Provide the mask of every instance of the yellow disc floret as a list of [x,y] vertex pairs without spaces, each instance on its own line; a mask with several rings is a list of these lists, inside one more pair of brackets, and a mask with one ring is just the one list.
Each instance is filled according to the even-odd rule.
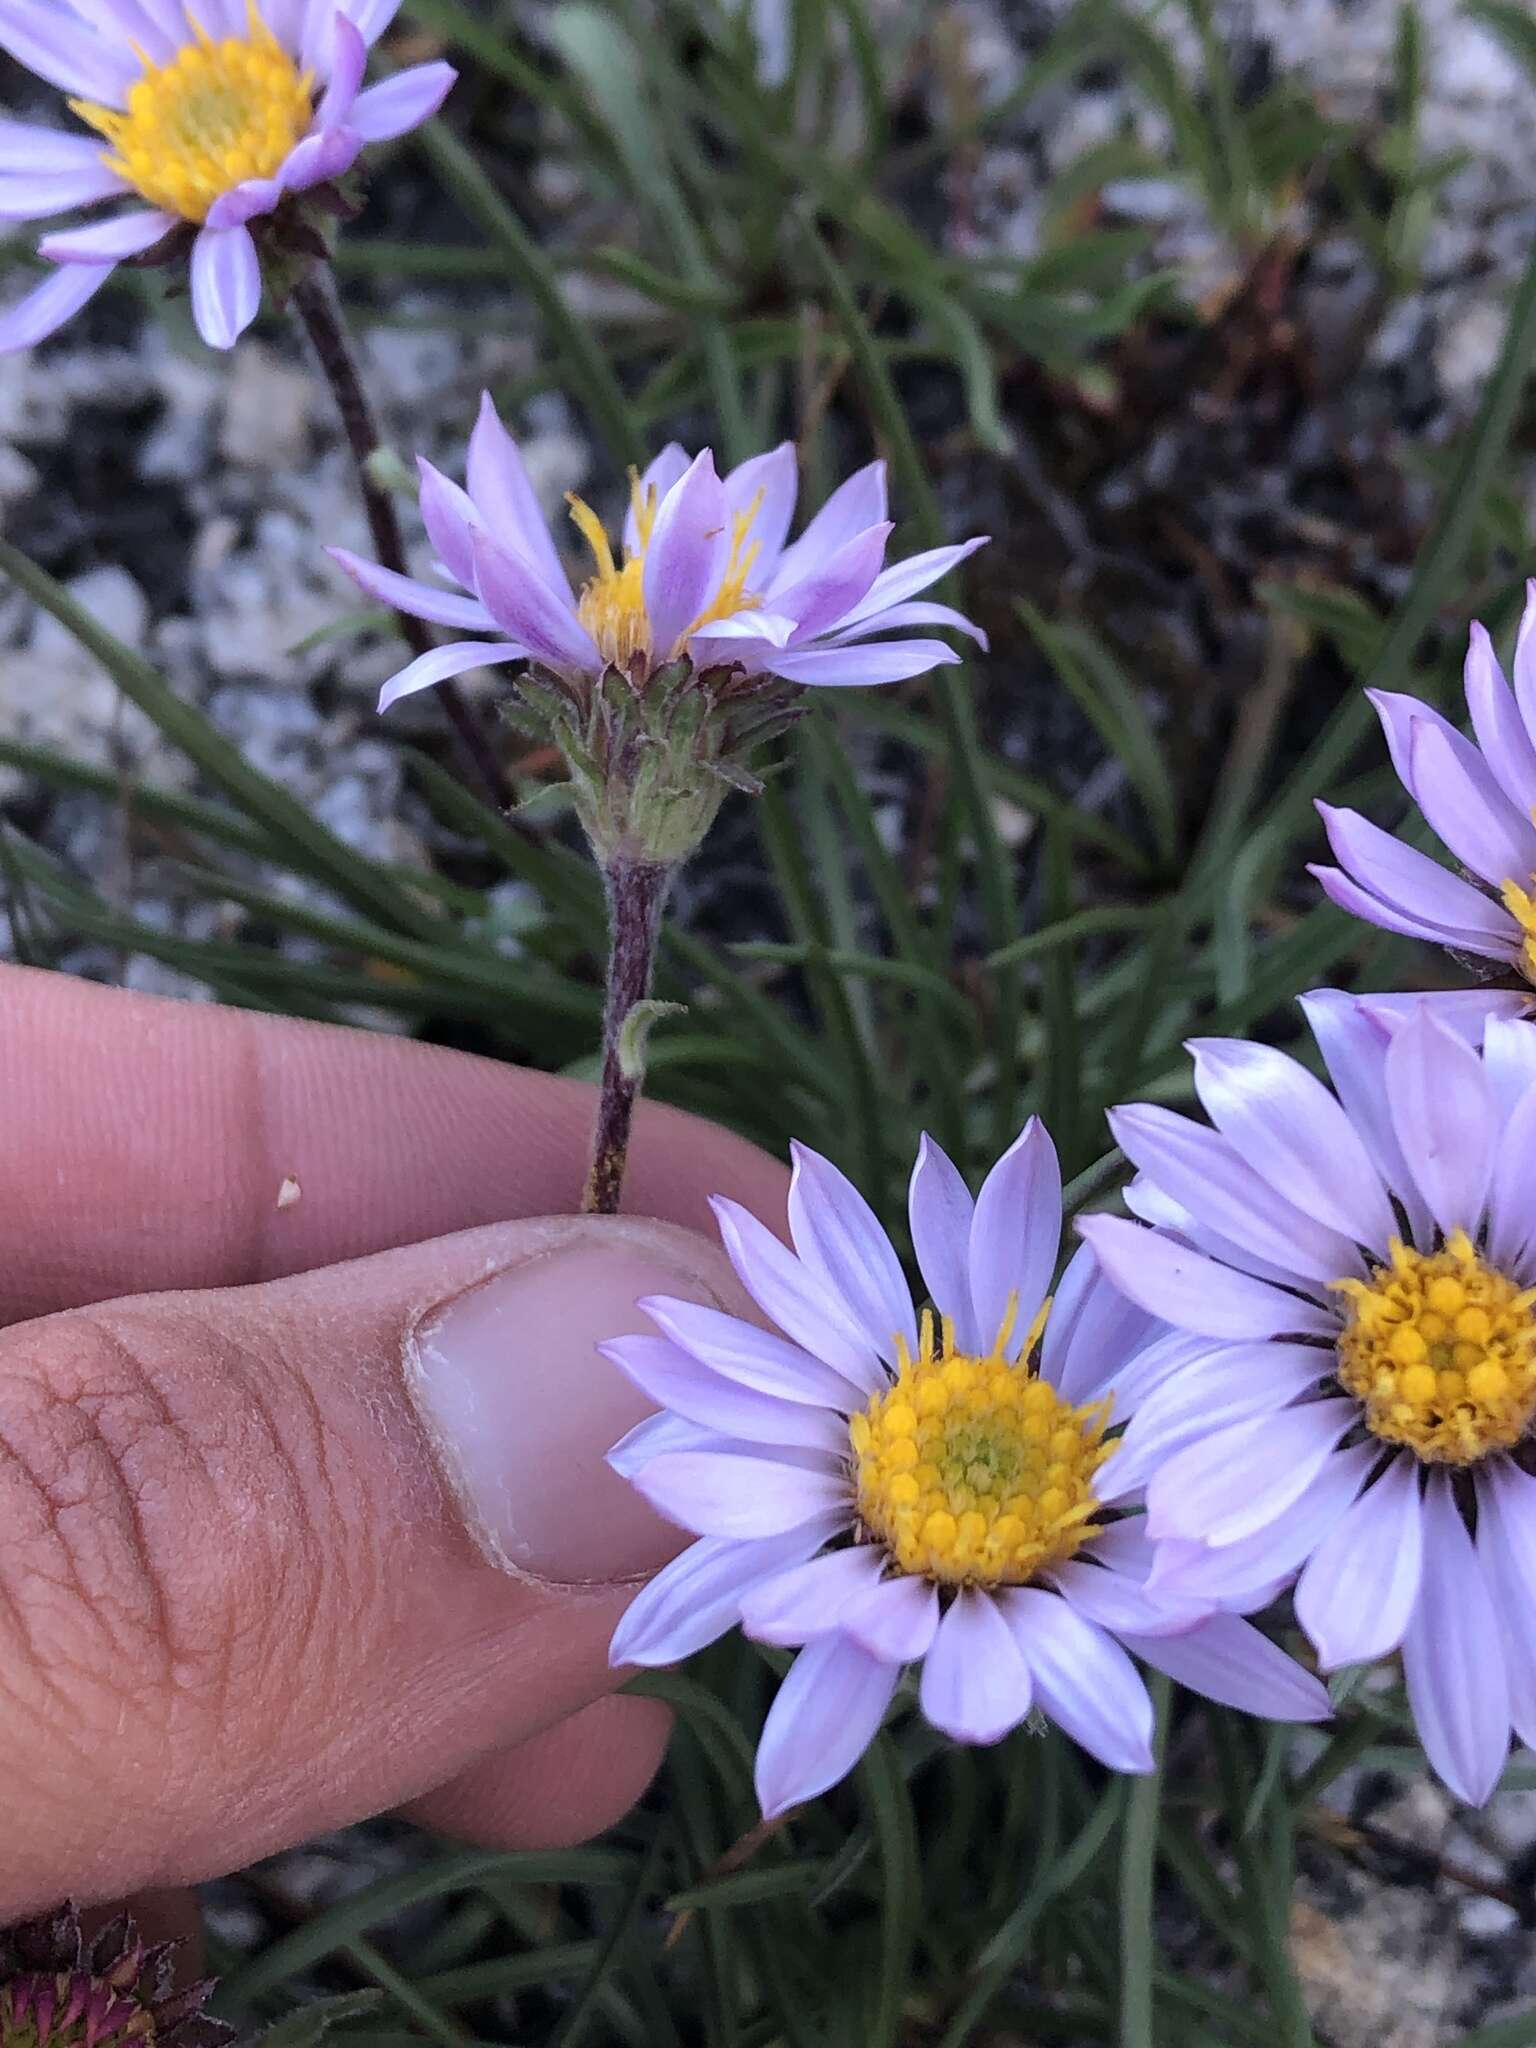
[[112,144],[106,161],[153,206],[201,224],[215,200],[246,180],[272,177],[309,128],[313,114],[313,76],[300,70],[250,1],[247,35],[214,41],[189,14],[194,39],[166,64],[148,65],[128,90],[126,112],[71,100],[73,110]]
[[1523,936],[1521,967],[1528,981],[1536,983],[1536,896],[1513,880],[1507,880],[1502,886],[1501,894],[1504,904],[1521,928]]
[[1104,1441],[1109,1402],[1074,1408],[1030,1370],[1027,1362],[1038,1325],[1017,1364],[1003,1356],[1007,1327],[989,1356],[956,1354],[948,1322],[937,1345],[932,1315],[924,1314],[920,1353],[914,1361],[902,1346],[897,1380],[850,1421],[861,1523],[901,1571],[951,1585],[1022,1584],[1048,1566],[1071,1558],[1089,1534],[1098,1505],[1093,1477],[1112,1447]]
[[1408,1447],[1427,1463],[1466,1465],[1519,1442],[1536,1412],[1536,1289],[1525,1289],[1483,1261],[1465,1231],[1457,1229],[1439,1251],[1423,1254],[1392,1240],[1389,1264],[1376,1268],[1368,1281],[1347,1278],[1334,1284],[1348,1301],[1348,1319],[1338,1346],[1338,1380],[1363,1403],[1367,1426],[1380,1440]]
[[638,544],[621,565],[617,562],[603,525],[591,506],[574,494],[566,494],[571,516],[593,554],[597,573],[583,586],[577,614],[607,663],[638,679],[655,666],[675,658],[690,637],[712,623],[760,606],[760,599],[746,588],[761,546],[749,536],[762,501],[762,492],[732,520],[729,553],[713,596],[672,647],[655,650],[643,591],[645,564],[659,508],[656,486],[643,486],[633,469],[630,473],[632,515]]

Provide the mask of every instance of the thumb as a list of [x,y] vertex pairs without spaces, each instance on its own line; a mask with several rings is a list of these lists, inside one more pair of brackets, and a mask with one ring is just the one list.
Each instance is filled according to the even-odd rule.
[[69,1894],[91,1898],[202,1878],[445,1783],[482,1757],[550,1729],[610,1689],[606,1645],[632,1580],[682,1544],[603,1463],[604,1452],[646,1411],[644,1401],[594,1350],[600,1340],[643,1327],[635,1299],[659,1291],[745,1308],[723,1254],[685,1230],[640,1220],[560,1218],[494,1226],[257,1287],[145,1297],[50,1317],[0,1333],[0,1746],[7,1754],[7,1822],[0,1845],[0,1922]]

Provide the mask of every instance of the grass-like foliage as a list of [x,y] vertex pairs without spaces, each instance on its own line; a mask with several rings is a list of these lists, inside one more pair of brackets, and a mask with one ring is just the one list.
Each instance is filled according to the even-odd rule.
[[[1380,312],[1409,286],[1449,164],[1417,146],[1425,52],[1404,8],[1390,118],[1355,132],[1320,114],[1302,79],[1252,89],[1236,75],[1204,0],[1177,13],[1203,60],[1183,68],[1159,19],[1111,0],[1077,0],[1008,93],[979,92],[947,16],[855,0],[790,0],[787,72],[765,66],[748,9],[716,0],[561,0],[532,39],[511,0],[406,0],[408,41],[450,55],[465,79],[448,115],[405,144],[458,225],[448,240],[346,239],[338,269],[379,323],[403,285],[458,291],[467,324],[493,324],[505,295],[532,303],[543,345],[535,372],[498,396],[510,418],[542,389],[564,392],[618,471],[675,432],[733,462],[789,432],[815,481],[877,451],[889,459],[903,553],[1032,507],[975,566],[992,653],[893,693],[827,692],[793,731],[761,799],[731,798],[723,823],[773,911],[722,939],[669,923],[654,993],[687,1013],[660,1020],[649,1043],[649,1091],[736,1128],[777,1154],[801,1136],[844,1166],[895,1230],[919,1131],[931,1130],[973,1181],[1032,1110],[1048,1118],[1076,1207],[1109,1196],[1121,1171],[1102,1113],[1117,1100],[1187,1100],[1191,1031],[1273,1038],[1308,1056],[1291,998],[1316,984],[1431,987],[1447,968],[1324,903],[1302,873],[1320,847],[1312,800],[1387,798],[1361,684],[1414,692],[1449,708],[1468,617],[1507,630],[1518,606],[1520,522],[1498,490],[1536,355],[1536,257],[1515,292],[1499,359],[1452,450],[1426,459],[1434,511],[1407,535],[1397,600],[1347,587],[1328,549],[1257,552],[1227,613],[1212,601],[1182,646],[1155,644],[1149,617],[1188,610],[1163,561],[1150,605],[1105,538],[1070,523],[1090,426],[1125,452],[1176,360],[1179,398],[1241,413],[1297,260],[1297,204],[1319,197],[1354,236]],[[319,1994],[382,1993],[332,2014],[353,2039],[641,2048],[962,2048],[962,2043],[1115,2042],[1122,2048],[1305,2048],[1314,2038],[1285,1940],[1297,1836],[1344,1857],[1360,1845],[1318,1801],[1350,1766],[1410,1776],[1422,1768],[1400,1695],[1340,1682],[1334,1724],[1300,1737],[1161,1690],[1158,1774],[1114,1780],[1053,1732],[968,1752],[898,1714],[846,1786],[759,1838],[749,1760],[776,1673],[774,1656],[733,1640],[637,1688],[672,1705],[678,1730],[654,1794],[602,1844],[555,1854],[467,1854],[446,1845],[227,1966],[220,2010],[270,2024]],[[137,782],[0,734],[0,761],[50,789],[109,798],[204,898],[235,911],[221,940],[168,935],[12,825],[0,826],[0,887],[22,956],[46,964],[83,939],[160,959],[234,1003],[328,1020],[388,1010],[414,1029],[535,1065],[591,1074],[601,1025],[604,894],[555,803],[502,814],[461,782],[448,751],[411,753],[410,777],[461,856],[452,875],[384,867],[352,850],[11,544],[0,541],[0,572],[71,632],[194,770],[197,795]],[[1060,169],[1029,258],[967,253],[950,226],[976,153],[1041,100],[1108,66],[1163,117],[1164,147],[1115,134]],[[1153,175],[1196,194],[1238,281],[1216,306],[1151,261],[1152,231],[1105,214],[1105,184]],[[568,247],[531,226],[505,146],[519,124],[581,181],[596,236]],[[1536,67],[1536,44],[1521,9],[1479,0],[1478,14]],[[621,284],[623,318],[578,312],[573,278]],[[507,934],[489,889],[511,874],[536,906]],[[1533,2037],[1516,2022],[1467,2035],[1458,2048],[1514,2048]],[[1053,698],[1068,737],[1031,756]],[[344,620],[335,658],[388,622]]]

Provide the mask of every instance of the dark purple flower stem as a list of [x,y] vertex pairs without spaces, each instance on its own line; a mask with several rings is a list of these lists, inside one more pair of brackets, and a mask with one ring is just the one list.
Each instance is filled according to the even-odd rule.
[[[368,464],[382,444],[378,423],[360,373],[329,265],[318,262],[292,287],[291,302],[331,391],[355,464],[378,562],[399,575],[408,573],[403,537],[393,496],[376,482]],[[436,693],[461,743],[466,760],[498,811],[507,804],[509,793],[505,777],[488,734],[455,680],[440,682]],[[401,633],[415,656],[431,651],[436,642],[423,622],[407,614],[396,613]]]
[[[675,868],[617,856],[605,866],[610,938],[600,1096],[589,1172],[581,1204],[582,1213],[611,1214],[618,1212],[628,1157],[635,1105],[643,1084],[643,1022],[633,1014],[649,997],[664,909]],[[638,1028],[625,1033],[632,1020]]]

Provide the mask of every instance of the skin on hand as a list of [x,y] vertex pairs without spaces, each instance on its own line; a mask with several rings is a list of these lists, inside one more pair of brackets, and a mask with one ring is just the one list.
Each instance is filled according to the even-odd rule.
[[510,1847],[575,1841],[606,1826],[642,1792],[665,1742],[666,1715],[654,1702],[613,1697],[605,1646],[633,1583],[685,1540],[650,1516],[601,1460],[644,1405],[592,1346],[642,1324],[636,1294],[667,1291],[751,1313],[708,1230],[707,1196],[722,1191],[782,1227],[785,1171],[729,1133],[655,1106],[640,1113],[623,1218],[575,1218],[593,1099],[586,1087],[399,1040],[132,996],[25,969],[0,969],[0,1244],[0,1733],[11,1791],[0,1857],[0,1921],[43,1908],[67,1892],[90,1901],[194,1881],[387,1806],[479,1843]]

